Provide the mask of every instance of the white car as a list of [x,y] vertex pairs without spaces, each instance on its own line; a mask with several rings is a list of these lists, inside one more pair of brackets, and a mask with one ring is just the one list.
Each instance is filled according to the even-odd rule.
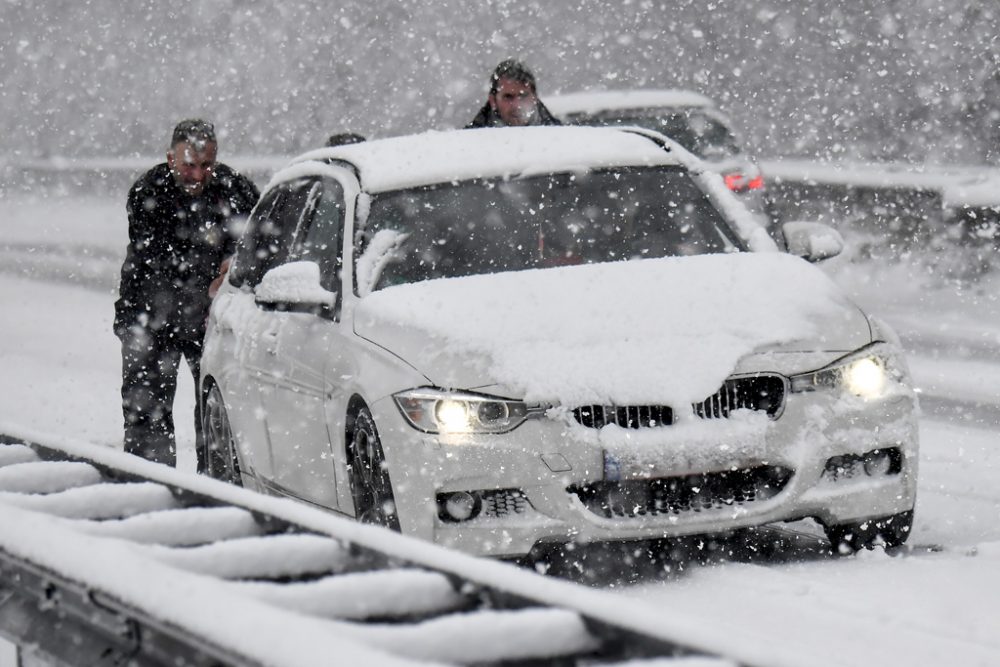
[[[275,175],[250,219],[235,260],[210,312],[200,383],[209,453],[203,469],[218,478],[293,498],[477,554],[514,557],[551,542],[643,539],[709,533],[815,516],[835,543],[857,548],[905,541],[912,519],[918,457],[914,396],[894,333],[849,302],[827,276],[803,258],[781,252],[717,176],[660,134],[607,128],[547,127],[434,132],[313,151]],[[841,251],[837,233],[816,223],[786,223],[791,250],[813,261]]]
[[733,128],[732,122],[720,112],[713,100],[694,91],[673,89],[634,89],[630,90],[595,90],[548,96],[544,99],[547,108],[564,122],[575,125],[612,126],[637,126],[657,131],[669,137],[696,156],[706,161],[709,167],[723,176],[724,183],[767,225],[771,220],[764,177],[758,165],[747,153]]

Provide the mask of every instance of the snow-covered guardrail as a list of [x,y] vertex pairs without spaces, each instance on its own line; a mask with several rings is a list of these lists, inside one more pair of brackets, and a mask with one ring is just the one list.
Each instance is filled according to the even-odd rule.
[[19,646],[22,658],[53,664],[225,665],[414,664],[616,664],[637,658],[680,659],[701,656],[700,665],[768,664],[765,656],[725,641],[709,620],[694,618],[679,609],[656,609],[610,594],[542,576],[506,563],[473,558],[379,528],[361,524],[283,499],[267,497],[96,446],[34,433],[0,434],[0,637]]
[[[964,203],[979,204],[986,192],[980,192],[977,187],[1000,177],[1000,169],[976,166],[936,166],[901,163],[862,163],[850,162],[836,163],[805,160],[783,159],[762,161],[761,166],[769,181],[781,183],[808,183],[818,185],[832,185],[889,189],[921,190],[938,192],[952,204]],[[991,204],[1000,204],[1000,193],[994,191]]]
[[[116,196],[124,202],[125,194],[136,178],[155,164],[165,161],[163,154],[147,156],[79,158],[55,157],[0,157],[0,191],[35,193],[40,191],[65,193],[77,196],[85,195]],[[272,174],[286,164],[290,158],[285,156],[254,156],[225,154],[221,160],[251,178],[260,186],[267,182]]]
[[[939,166],[896,163],[823,162],[811,160],[775,159],[761,161],[772,204],[772,213],[777,220],[819,220],[848,232],[860,232],[876,242],[886,239],[896,248],[924,247],[936,241],[963,246],[992,246],[1000,234],[1000,168],[977,166]],[[159,156],[84,159],[53,156],[45,158],[0,158],[0,191],[35,193],[40,191],[122,198],[134,179],[151,165],[163,159]],[[262,185],[289,159],[284,156],[224,156],[224,160]]]
[[[896,163],[832,162],[798,159],[770,159],[761,161],[761,166],[769,183],[778,189],[797,184],[826,187],[921,191],[935,193],[948,207],[977,207],[1000,206],[1000,168],[994,167],[964,165],[944,166]],[[95,179],[127,179],[128,183],[152,165],[163,160],[161,155],[151,156],[72,158],[58,156],[27,158],[0,157],[0,169],[11,173],[11,181],[19,181],[15,174],[44,175],[54,178],[90,174]],[[226,155],[224,161],[239,170],[266,177],[289,162],[291,156]]]
[[773,160],[761,162],[774,206],[774,212],[778,220],[819,219],[839,227],[844,226],[879,237],[886,237],[899,246],[926,246],[931,239],[938,238],[965,245],[988,243],[997,236],[990,231],[1000,219],[1000,169],[974,166],[925,166],[905,164],[826,163],[798,160]]

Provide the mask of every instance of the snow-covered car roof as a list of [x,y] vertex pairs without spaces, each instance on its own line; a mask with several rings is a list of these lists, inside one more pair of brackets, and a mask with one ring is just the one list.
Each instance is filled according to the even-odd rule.
[[696,168],[684,151],[667,151],[648,138],[632,132],[608,128],[576,127],[531,127],[527,128],[491,128],[429,132],[311,151],[294,160],[293,165],[311,161],[341,160],[353,164],[357,169],[363,189],[369,192],[380,192],[443,182],[547,172],[561,170],[591,169],[612,166],[685,165]]
[[715,107],[714,101],[693,91],[677,89],[641,89],[637,90],[589,91],[542,97],[544,104],[554,115],[559,116],[575,113],[592,113],[608,110],[634,109],[654,107]]

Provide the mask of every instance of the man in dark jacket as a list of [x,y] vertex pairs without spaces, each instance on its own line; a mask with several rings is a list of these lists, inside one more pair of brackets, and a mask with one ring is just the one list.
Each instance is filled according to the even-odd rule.
[[[249,215],[260,194],[252,182],[216,160],[217,143],[213,125],[201,120],[184,120],[175,127],[166,162],[152,168],[135,182],[128,195],[129,244],[122,268],[114,329],[122,344],[123,373],[122,394],[125,434],[125,451],[169,466],[177,463],[172,410],[180,358],[184,356],[197,383],[200,373],[200,357],[210,299],[207,290],[234,249],[241,219]],[[199,469],[204,457],[199,409],[194,410]]]
[[490,78],[491,85],[487,102],[466,128],[547,125],[561,125],[560,121],[554,117],[538,98],[535,78],[532,72],[522,63],[514,59],[507,59],[498,64]]

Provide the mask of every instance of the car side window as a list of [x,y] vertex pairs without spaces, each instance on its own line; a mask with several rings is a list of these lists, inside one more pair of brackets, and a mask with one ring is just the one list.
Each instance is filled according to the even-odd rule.
[[344,195],[342,186],[336,181],[330,178],[317,182],[310,201],[311,205],[300,221],[300,229],[296,235],[295,249],[292,254],[292,259],[314,261],[320,266],[321,286],[329,291],[340,292],[340,278],[342,267],[342,248],[344,217]]
[[241,236],[229,274],[229,282],[234,286],[238,287],[247,283],[249,274],[255,263],[255,257],[261,229],[265,226],[276,203],[285,192],[284,188],[275,188],[266,192],[248,219],[246,228]]
[[276,188],[277,195],[273,205],[265,215],[251,217],[250,226],[242,237],[237,255],[237,275],[232,279],[234,284],[255,287],[269,269],[285,261],[289,253],[292,239],[299,227],[299,223],[311,199],[313,190],[318,186],[313,179],[302,178],[292,181]]

